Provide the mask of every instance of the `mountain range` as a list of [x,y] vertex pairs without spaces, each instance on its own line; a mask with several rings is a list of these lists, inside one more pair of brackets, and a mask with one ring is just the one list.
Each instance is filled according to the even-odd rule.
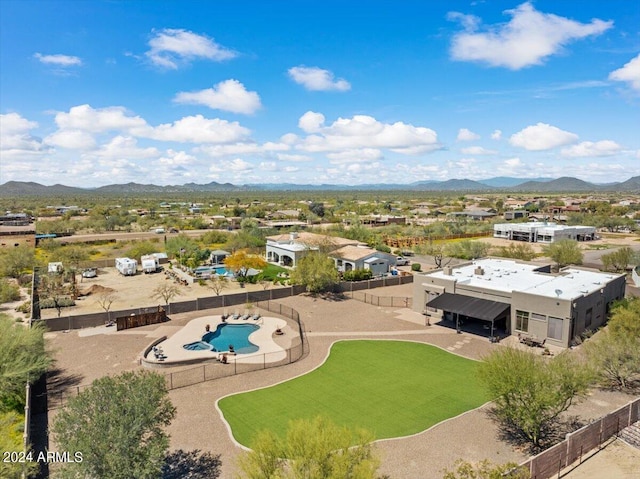
[[572,177],[523,179],[525,178],[498,177],[477,181],[466,179],[452,179],[444,181],[422,181],[405,184],[381,184],[347,185],[324,184],[318,185],[281,183],[240,185],[212,182],[205,184],[188,183],[183,185],[169,185],[163,186],[134,183],[108,185],[95,188],[84,188],[72,187],[59,184],[48,186],[33,182],[9,181],[0,186],[0,197],[41,196],[63,196],[93,194],[125,194],[209,192],[258,191],[345,191],[354,190],[365,191],[369,190],[388,191],[475,192],[540,192],[544,193],[579,192],[619,192],[640,193],[640,176],[635,176],[623,182],[604,184],[594,184]]

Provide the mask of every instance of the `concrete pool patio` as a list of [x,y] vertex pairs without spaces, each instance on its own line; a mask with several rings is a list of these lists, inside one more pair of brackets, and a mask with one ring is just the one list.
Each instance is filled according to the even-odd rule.
[[[384,338],[425,342],[469,358],[478,359],[501,344],[490,344],[487,339],[436,325],[429,327],[419,325],[420,315],[407,309],[378,307],[349,299],[334,300],[297,296],[277,301],[298,311],[305,326],[310,352],[299,361],[286,366],[240,374],[170,391],[169,395],[177,410],[177,416],[169,427],[172,449],[199,449],[222,455],[222,478],[231,478],[237,475],[236,458],[242,451],[230,438],[224,422],[215,409],[215,401],[226,395],[275,384],[312,370],[324,361],[331,345],[338,339],[353,338]],[[499,463],[524,460],[529,455],[500,439],[501,429],[488,415],[486,407],[467,412],[414,436],[377,442],[376,447],[383,457],[380,472],[398,478],[442,477],[442,469],[452,466],[457,458],[473,461],[487,459]],[[152,340],[174,334],[194,318],[204,315],[200,312],[171,315],[170,322],[117,332],[110,328],[103,328],[106,334],[88,334],[89,330],[47,334],[49,344],[55,349],[56,365],[65,375],[76,377],[79,384],[87,384],[98,377],[140,367],[137,360],[140,353]],[[586,421],[599,417],[629,401],[629,396],[617,393],[595,391],[586,401],[569,411]],[[411,285],[378,288],[374,293],[383,296],[411,296]],[[277,339],[284,348],[295,332],[285,329],[286,335]],[[57,411],[51,410],[49,420]],[[223,311],[211,311],[212,316]]]
[[[276,331],[286,327],[287,322],[282,319],[270,316],[261,316],[257,319],[227,318],[223,321],[222,315],[205,315],[191,319],[186,325],[165,340],[156,344],[162,349],[163,359],[156,358],[151,350],[142,358],[143,364],[150,367],[159,367],[192,365],[206,361],[215,361],[220,359],[223,353],[227,362],[259,363],[280,361],[287,357],[285,349],[274,341],[273,337]],[[226,350],[185,350],[184,345],[199,341],[203,338],[208,325],[213,332],[220,325],[257,325],[259,329],[249,335],[249,340],[259,348],[257,352],[242,354],[243,353],[233,354]]]

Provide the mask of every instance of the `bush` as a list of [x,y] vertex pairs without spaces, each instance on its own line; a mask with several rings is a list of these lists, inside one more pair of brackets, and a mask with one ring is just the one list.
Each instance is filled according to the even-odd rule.
[[12,301],[20,300],[20,292],[19,287],[15,284],[3,278],[0,281],[0,303],[4,303]]
[[419,263],[412,263],[411,266],[411,270],[415,272],[417,272],[421,271],[421,264]]
[[367,269],[357,269],[349,271],[345,271],[342,278],[346,281],[359,281],[371,279],[372,275],[372,271]]
[[375,246],[375,250],[387,253],[391,253],[391,248],[388,246],[383,244],[379,244]]
[[30,301],[26,301],[19,306],[15,308],[16,311],[21,313],[30,314],[31,312],[31,305]]
[[[54,299],[50,298],[42,299],[39,304],[41,309],[55,308],[56,306]],[[60,298],[57,302],[59,307],[66,307],[75,306],[75,301],[71,298]]]

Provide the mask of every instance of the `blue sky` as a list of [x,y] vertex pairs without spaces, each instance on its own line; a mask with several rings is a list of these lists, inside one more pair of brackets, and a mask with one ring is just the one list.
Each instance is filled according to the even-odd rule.
[[128,182],[167,184],[226,182],[237,184],[281,183],[390,184],[457,178],[480,180],[496,176],[535,177],[572,176],[597,183],[623,181],[640,173],[640,3],[626,0],[540,1],[285,1],[112,1],[2,0],[0,6],[0,183],[12,180],[89,187]]

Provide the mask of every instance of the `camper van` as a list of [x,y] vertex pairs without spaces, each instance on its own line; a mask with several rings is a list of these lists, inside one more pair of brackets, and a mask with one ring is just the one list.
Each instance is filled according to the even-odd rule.
[[159,270],[159,262],[158,258],[154,255],[143,255],[141,258],[141,266],[142,270],[145,274],[154,273]]
[[133,259],[124,257],[126,258],[115,258],[115,264],[116,268],[122,275],[126,276],[135,275],[137,271],[137,261]]

